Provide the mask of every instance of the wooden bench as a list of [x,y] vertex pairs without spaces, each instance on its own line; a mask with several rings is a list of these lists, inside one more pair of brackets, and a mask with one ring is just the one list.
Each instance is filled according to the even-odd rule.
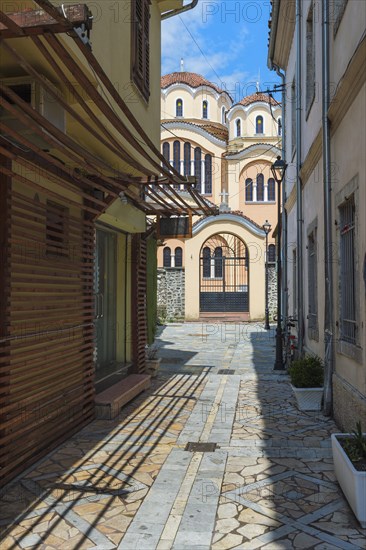
[[96,419],[112,419],[118,416],[122,407],[143,391],[150,387],[151,376],[143,374],[133,374],[128,376],[121,381],[107,389],[96,395],[95,401],[96,415]]

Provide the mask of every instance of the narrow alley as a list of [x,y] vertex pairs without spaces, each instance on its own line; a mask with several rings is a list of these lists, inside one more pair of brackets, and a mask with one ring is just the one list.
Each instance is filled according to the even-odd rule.
[[361,529],[342,494],[334,476],[329,434],[337,431],[334,423],[319,413],[302,413],[297,409],[286,374],[273,372],[274,331],[264,331],[261,325],[184,323],[159,327],[157,342],[162,363],[150,389],[125,406],[116,420],[95,420],[11,483],[1,497],[0,509],[1,549],[64,549],[179,550],[268,549],[273,550],[311,548],[322,550],[366,548],[366,529]]

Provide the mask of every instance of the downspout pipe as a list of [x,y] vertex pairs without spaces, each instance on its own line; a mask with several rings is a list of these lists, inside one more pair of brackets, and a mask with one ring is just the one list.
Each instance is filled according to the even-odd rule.
[[329,416],[332,411],[332,378],[334,367],[334,290],[332,255],[332,193],[331,170],[330,135],[330,122],[328,116],[330,101],[330,83],[329,38],[329,0],[323,0],[322,15],[322,119],[323,155],[323,170],[324,216],[324,246],[325,268],[325,302],[324,333],[325,347],[324,362],[325,366],[324,387],[324,413]]
[[298,352],[300,357],[302,356],[304,344],[304,322],[303,299],[303,286],[304,282],[303,275],[303,216],[302,193],[301,168],[302,162],[302,67],[302,34],[301,30],[302,18],[302,0],[296,0],[296,27],[295,31],[296,35],[296,193],[297,215],[297,271],[296,275],[297,283],[297,306],[298,328]]
[[192,0],[192,2],[180,8],[166,12],[167,13],[162,14],[161,19],[162,20],[164,20],[173,17],[190,10],[194,9],[198,3],[198,0]]
[[[287,213],[285,207],[287,197],[286,176],[282,184],[282,261],[282,319],[287,318],[288,314],[288,294],[287,290],[288,272],[288,261],[287,254],[288,244]],[[282,80],[282,138],[282,159],[286,160],[286,111],[287,107],[286,102],[286,80],[285,73],[280,71],[280,68],[276,65],[272,63],[272,68]]]

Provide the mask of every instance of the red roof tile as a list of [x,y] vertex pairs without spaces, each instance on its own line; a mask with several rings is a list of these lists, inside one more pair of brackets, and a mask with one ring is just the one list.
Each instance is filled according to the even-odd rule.
[[193,88],[197,88],[201,86],[209,87],[213,89],[219,93],[224,93],[225,91],[217,86],[217,85],[209,81],[202,76],[198,74],[189,72],[175,72],[161,77],[161,88],[165,89],[166,88],[174,84],[179,83],[185,84]]
[[280,106],[281,104],[267,94],[263,93],[255,93],[248,96],[244,97],[241,101],[237,103],[242,105],[247,106],[253,103],[258,102],[264,102],[268,104],[270,102],[272,106]]

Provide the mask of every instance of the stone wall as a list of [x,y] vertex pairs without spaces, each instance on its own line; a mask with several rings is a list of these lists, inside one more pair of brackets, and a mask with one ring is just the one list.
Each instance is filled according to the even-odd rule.
[[276,266],[271,264],[268,268],[268,296],[269,308],[270,320],[277,312],[277,279]]
[[185,316],[185,272],[183,268],[158,268],[157,273],[157,293],[158,315],[159,320],[166,320],[183,319]]
[[[158,319],[163,320],[185,319],[185,272],[183,268],[158,268],[157,273],[157,287]],[[269,266],[268,271],[268,276],[269,290],[268,294],[269,300],[269,306],[270,320],[277,312],[277,275],[275,266]]]
[[362,421],[362,428],[365,433],[366,429],[366,397],[362,395],[354,388],[338,375],[334,373],[333,378],[333,403],[334,419],[341,431],[349,432],[355,429],[357,420]]

